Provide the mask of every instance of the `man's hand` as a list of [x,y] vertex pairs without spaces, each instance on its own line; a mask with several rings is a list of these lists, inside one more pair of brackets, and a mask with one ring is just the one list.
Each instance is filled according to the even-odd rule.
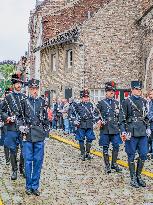
[[81,123],[77,120],[75,120],[74,123],[74,125],[79,126],[80,124]]
[[99,120],[97,123],[97,125],[99,128],[103,126],[101,125],[103,125],[102,120]]
[[16,118],[16,116],[10,116],[12,117],[8,117],[6,120],[6,123],[15,122]]
[[1,129],[4,125],[4,122],[0,121],[0,127]]
[[11,117],[9,117],[6,119],[6,123],[9,124],[11,121]]
[[146,133],[148,137],[151,135],[151,129],[149,128],[147,128]]
[[126,132],[122,132],[121,134],[121,138],[124,143],[127,139],[127,133]]

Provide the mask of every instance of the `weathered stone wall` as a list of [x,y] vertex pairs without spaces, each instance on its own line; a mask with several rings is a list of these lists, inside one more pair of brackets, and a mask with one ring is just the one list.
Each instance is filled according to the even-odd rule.
[[140,24],[140,28],[143,32],[143,40],[142,49],[143,57],[145,64],[144,69],[145,75],[142,77],[144,77],[144,81],[145,89],[148,90],[152,89],[153,87],[153,9],[141,20]]
[[[135,0],[114,0],[100,9],[92,16],[84,22],[81,27],[81,34],[78,42],[72,45],[75,54],[73,68],[71,72],[65,71],[65,50],[68,45],[64,45],[52,48],[47,48],[41,51],[41,74],[42,86],[44,90],[56,90],[58,94],[62,97],[64,96],[64,90],[66,86],[74,89],[74,95],[78,95],[83,86],[85,86],[91,89],[98,88],[103,88],[106,81],[113,80],[117,82],[119,88],[129,88],[131,80],[138,80],[136,79],[144,80],[145,76],[145,66],[146,62],[145,60],[152,42],[152,35],[151,33],[145,37],[144,35],[144,31],[136,22],[144,13],[149,6],[151,1]],[[53,50],[54,48],[58,54],[58,69],[55,73],[51,71],[50,60],[50,54]]]
[[65,7],[58,12],[57,11],[56,15],[48,15],[43,18],[43,40],[45,41],[55,36],[59,33],[61,33],[79,24],[81,24],[86,20],[87,20],[89,15],[93,15],[96,12],[106,4],[107,4],[112,0],[77,0],[74,5],[72,4],[71,6]]
[[143,31],[136,24],[136,20],[140,17],[144,10],[144,1],[134,0],[115,0],[110,3],[103,9],[102,9],[92,18],[83,25],[80,39],[85,45],[85,68],[87,75],[86,82],[86,86],[90,88],[95,88],[102,87],[106,81],[113,80],[117,83],[120,88],[129,88],[131,80],[142,79],[142,75],[144,78],[144,62],[142,50]]
[[[57,96],[64,97],[65,88],[72,88],[74,97],[79,95],[79,90],[84,88],[83,87],[83,74],[84,76],[83,69],[83,59],[84,57],[83,55],[84,51],[82,47],[81,49],[80,46],[76,44],[66,44],[68,45],[60,46],[56,46],[51,48],[47,48],[41,51],[41,91],[43,92],[46,90],[55,90],[57,95]],[[74,59],[73,63],[73,67],[69,70],[66,66],[66,50],[68,49],[72,49],[73,51],[73,59]],[[51,54],[55,51],[57,54],[57,60],[56,64],[57,66],[57,70],[56,72],[51,70],[51,59],[50,61]]]

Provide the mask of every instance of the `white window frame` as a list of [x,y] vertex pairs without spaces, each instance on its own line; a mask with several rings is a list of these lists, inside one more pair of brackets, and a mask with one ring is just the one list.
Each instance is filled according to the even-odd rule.
[[103,89],[90,89],[90,97],[93,102],[96,103],[101,100],[105,98],[105,90]]
[[56,53],[51,53],[51,70],[54,72],[58,71],[57,70],[57,57]]
[[73,50],[72,49],[68,49],[66,52],[66,64],[68,69],[71,69],[73,65]]

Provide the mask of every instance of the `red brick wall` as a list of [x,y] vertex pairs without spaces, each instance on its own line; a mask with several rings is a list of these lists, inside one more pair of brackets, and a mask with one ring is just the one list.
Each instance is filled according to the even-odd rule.
[[43,40],[45,41],[57,35],[57,34],[65,31],[76,25],[81,24],[88,18],[88,11],[92,12],[90,13],[92,14],[97,11],[105,4],[110,2],[112,0],[79,0],[73,7],[69,7],[61,10],[59,14],[52,16],[45,16],[43,19]]
[[152,4],[153,6],[153,4],[152,0],[141,0],[142,4],[141,2],[143,12],[145,12]]

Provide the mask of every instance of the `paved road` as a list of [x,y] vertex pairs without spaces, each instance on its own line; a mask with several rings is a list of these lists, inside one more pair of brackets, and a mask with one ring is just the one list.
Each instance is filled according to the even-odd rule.
[[24,183],[25,183],[24,179],[20,176],[19,176],[17,181],[14,182],[10,180],[10,167],[5,166],[2,147],[0,150],[0,193],[5,205],[67,205],[128,205],[147,205],[153,204],[153,179],[145,178],[147,182],[147,187],[145,188],[134,189],[129,186],[129,175],[127,170],[123,168],[123,172],[119,174],[113,173],[109,175],[105,175],[103,170],[103,166],[102,159],[94,156],[91,162],[90,161],[82,162],[79,158],[79,151],[75,149],[70,146],[51,139],[46,142],[45,159],[43,167],[41,182],[41,187],[40,189],[41,193],[41,197],[29,196],[25,195]]

